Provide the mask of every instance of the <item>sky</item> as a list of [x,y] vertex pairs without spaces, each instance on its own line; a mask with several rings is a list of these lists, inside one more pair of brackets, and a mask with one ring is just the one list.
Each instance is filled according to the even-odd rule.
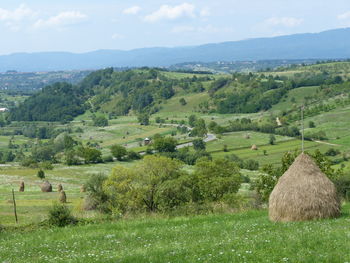
[[298,33],[317,32],[338,28],[350,27],[350,5],[349,0],[199,0],[174,0],[170,1],[162,0],[65,0],[34,0],[30,1],[0,0],[0,54],[24,52],[64,51],[82,53],[102,49],[116,49],[127,50],[148,47],[168,47],[196,45],[261,37],[268,37]]

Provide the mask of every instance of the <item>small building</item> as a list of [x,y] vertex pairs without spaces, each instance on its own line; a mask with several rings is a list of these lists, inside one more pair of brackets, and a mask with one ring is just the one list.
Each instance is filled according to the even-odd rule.
[[149,138],[145,138],[144,141],[144,145],[149,145],[151,143],[151,139]]
[[7,112],[8,110],[8,108],[2,107],[4,108],[0,108],[0,112]]

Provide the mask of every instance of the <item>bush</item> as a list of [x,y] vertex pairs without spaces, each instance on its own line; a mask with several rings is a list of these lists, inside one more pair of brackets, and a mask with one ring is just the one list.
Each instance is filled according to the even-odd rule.
[[113,145],[111,148],[111,152],[114,157],[117,158],[118,161],[122,161],[125,156],[127,155],[127,151],[125,147],[120,145]]
[[338,149],[331,148],[327,150],[325,154],[327,156],[335,156],[341,153],[340,152]]
[[37,177],[41,179],[44,179],[45,177],[45,173],[41,168],[37,173]]
[[142,156],[138,153],[133,151],[129,151],[127,154],[127,159],[130,160],[138,160],[142,158]]
[[54,167],[53,166],[51,162],[47,161],[43,162],[40,164],[40,166],[41,168],[45,170],[53,170]]
[[243,163],[243,167],[242,168],[249,170],[259,170],[259,162],[255,160],[251,159],[249,159]]
[[93,174],[89,179],[84,186],[86,190],[91,209],[95,209],[99,210],[103,212],[109,212],[109,210],[107,207],[108,196],[107,195],[103,190],[103,184],[106,180],[107,178],[108,177],[102,174]]
[[48,221],[50,225],[54,226],[63,227],[69,225],[78,223],[77,222],[77,221],[71,214],[71,212],[68,207],[62,204],[54,203],[54,204],[49,211],[49,217]]
[[113,162],[113,156],[111,155],[106,155],[108,156],[103,156],[103,158],[102,158],[104,163],[111,162]]

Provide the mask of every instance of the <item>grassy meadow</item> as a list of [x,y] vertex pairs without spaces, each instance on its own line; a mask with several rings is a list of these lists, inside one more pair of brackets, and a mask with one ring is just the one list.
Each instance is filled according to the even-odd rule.
[[349,215],[350,209],[349,205],[344,205],[342,215],[339,219],[286,223],[276,223],[270,222],[266,211],[249,211],[240,213],[208,215],[202,216],[166,218],[148,216],[143,218],[71,227],[19,231],[8,231],[0,234],[0,257],[3,262],[19,263],[28,262],[133,262],[252,262],[350,262],[350,255],[347,251],[350,245],[349,237],[350,231],[348,226],[350,222]]

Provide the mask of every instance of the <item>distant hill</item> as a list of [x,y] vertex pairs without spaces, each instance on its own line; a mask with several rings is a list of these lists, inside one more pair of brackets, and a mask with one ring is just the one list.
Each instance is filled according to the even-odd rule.
[[187,47],[165,48],[146,48],[127,51],[115,50],[100,50],[92,52],[79,54],[60,52],[28,53],[19,53],[8,55],[0,56],[0,71],[14,70],[21,71],[42,71],[95,69],[109,67],[136,67],[147,66],[154,67],[169,66],[175,64],[194,61],[201,62],[263,60],[288,59],[339,59],[350,58],[350,28],[344,28],[315,33],[299,34],[269,38],[261,38],[238,41]]

